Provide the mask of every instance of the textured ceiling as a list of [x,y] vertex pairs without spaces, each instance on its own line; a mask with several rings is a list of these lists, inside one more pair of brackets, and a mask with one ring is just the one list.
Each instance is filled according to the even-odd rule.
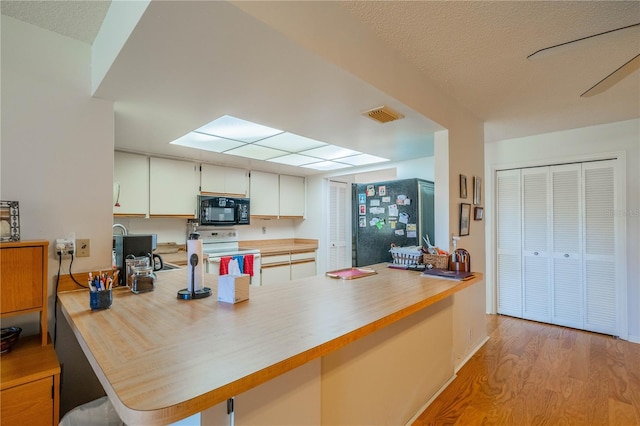
[[1,13],[32,24],[45,29],[91,44],[96,37],[111,2],[102,0],[80,1],[31,1],[23,0],[17,1],[1,0],[0,6]]
[[[485,138],[487,142],[630,119],[640,117],[640,71],[634,73],[603,94],[588,98],[578,96],[640,51],[640,28],[628,30],[571,45],[571,49],[534,61],[526,60],[527,56],[538,49],[619,27],[640,22],[640,1],[417,1],[257,2],[239,1],[236,6],[282,34],[291,42],[314,50],[315,54],[305,55],[289,44],[293,59],[281,61],[304,72],[310,85],[294,74],[288,77],[289,87],[283,84],[266,105],[256,101],[233,104],[236,115],[247,118],[264,114],[265,124],[339,144],[344,138],[355,142],[355,127],[349,130],[347,121],[333,122],[331,127],[307,119],[330,110],[345,112],[356,107],[358,98],[367,107],[376,107],[368,101],[387,98],[317,59],[318,46],[324,42],[317,29],[338,32],[345,39],[362,35],[349,30],[357,23],[368,30],[368,40],[394,49],[438,87],[485,122]],[[209,106],[200,95],[187,100],[185,93],[198,93],[198,85],[208,84],[193,78],[179,80],[180,87],[166,86],[172,77],[158,66],[173,67],[173,63],[147,68],[137,55],[162,58],[163,52],[153,53],[153,43],[165,49],[178,40],[188,43],[198,39],[200,51],[207,45],[204,38],[186,40],[184,31],[204,35],[204,29],[194,25],[182,29],[167,20],[161,28],[148,17],[129,41],[116,69],[123,69],[120,79],[110,78],[110,94],[116,94],[116,146],[127,148],[127,138],[164,139],[176,136],[174,129],[166,129],[165,136],[160,135],[167,123],[160,111],[177,122],[184,115],[184,123]],[[109,5],[108,1],[3,1],[1,13],[88,43],[92,42]],[[276,68],[256,81],[245,69],[237,68],[226,71],[216,64],[225,84],[239,95],[247,84],[257,93],[270,93],[271,87],[259,88],[260,80],[278,73]],[[216,2],[175,2],[153,1],[150,8],[160,14],[164,4],[180,4],[181,20],[199,22],[203,4]],[[324,22],[317,24],[320,17],[308,12],[319,8],[331,9]],[[132,131],[145,120],[146,129],[155,119],[154,134]],[[410,111],[409,120],[397,121],[398,129],[420,122]],[[243,33],[255,35],[264,29],[254,30],[248,19],[243,19]],[[337,87],[347,105],[329,104],[339,98],[328,98]],[[230,28],[227,39],[236,43],[245,38]],[[170,99],[182,102],[180,108],[164,103]],[[136,74],[143,75],[147,71],[146,78],[137,82],[131,79]],[[299,94],[309,101],[293,106],[286,102],[300,102]],[[384,135],[369,134],[367,138],[373,147],[375,137]],[[186,52],[177,47],[178,56],[186,59]],[[354,55],[346,48],[337,55]],[[190,7],[195,15],[181,14]],[[278,114],[283,118],[277,125],[273,122]],[[193,76],[196,71],[189,70],[181,74]],[[424,129],[425,122],[413,129]],[[404,151],[398,146],[394,152]]]
[[640,22],[640,2],[598,1],[581,2],[547,1],[502,1],[448,2],[428,1],[401,2],[384,1],[380,2],[346,2],[340,3],[393,48],[401,52],[443,90],[455,98],[487,123],[485,134],[487,141],[554,130],[567,125],[578,127],[640,117],[640,71],[599,97],[580,100],[579,95],[640,52],[640,27],[619,32],[574,44],[567,51],[535,61],[530,61],[525,58],[538,49]]

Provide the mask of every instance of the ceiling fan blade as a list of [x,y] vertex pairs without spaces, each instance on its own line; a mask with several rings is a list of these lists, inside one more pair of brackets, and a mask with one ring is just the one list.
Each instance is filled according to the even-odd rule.
[[640,54],[639,54],[608,75],[586,91],[579,96],[581,97],[590,97],[604,92],[640,68]]
[[546,56],[550,53],[554,52],[562,47],[568,47],[568,45],[581,41],[585,40],[610,33],[623,30],[634,27],[640,26],[640,23],[633,24],[618,28],[599,33],[569,41],[565,42],[538,50],[527,56],[527,59],[532,60],[539,59]]

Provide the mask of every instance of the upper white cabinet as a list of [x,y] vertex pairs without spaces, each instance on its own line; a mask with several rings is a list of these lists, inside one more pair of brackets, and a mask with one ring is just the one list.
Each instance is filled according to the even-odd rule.
[[279,176],[276,174],[256,171],[252,171],[250,177],[251,216],[279,217],[279,199],[280,195],[279,188]]
[[247,197],[249,183],[247,171],[242,169],[218,166],[207,164],[202,164],[200,171],[200,192],[206,193],[222,194],[243,197]]
[[250,176],[251,210],[251,215],[254,216],[290,218],[303,218],[305,209],[305,181],[303,177],[292,176],[256,171],[252,171]]
[[279,213],[280,217],[304,217],[305,209],[305,181],[304,177],[284,175],[280,175],[279,180]]
[[150,167],[149,212],[151,216],[175,216],[193,218],[196,212],[197,196],[199,192],[199,166],[192,162],[150,157]]
[[148,156],[115,151],[114,154],[114,176],[113,181],[114,203],[113,211],[114,215],[131,216],[147,216],[149,212],[149,160]]

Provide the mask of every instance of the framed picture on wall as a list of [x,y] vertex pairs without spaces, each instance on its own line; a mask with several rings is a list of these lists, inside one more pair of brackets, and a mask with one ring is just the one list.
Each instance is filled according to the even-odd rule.
[[470,217],[471,208],[471,204],[465,203],[460,203],[460,211],[459,234],[460,236],[464,236],[469,235]]
[[465,175],[460,174],[460,198],[466,199],[467,197],[467,179]]
[[475,207],[474,210],[474,220],[479,221],[483,219],[483,208],[481,207]]
[[20,241],[19,201],[0,201],[0,241]]
[[473,181],[473,204],[476,205],[480,205],[481,203],[482,178],[477,176],[474,176]]

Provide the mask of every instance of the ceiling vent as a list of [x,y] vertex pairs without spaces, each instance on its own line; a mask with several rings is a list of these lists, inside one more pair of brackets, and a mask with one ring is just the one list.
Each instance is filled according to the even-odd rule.
[[382,106],[363,112],[362,114],[376,121],[381,123],[385,123],[397,120],[404,118],[403,115],[394,111],[388,107]]

